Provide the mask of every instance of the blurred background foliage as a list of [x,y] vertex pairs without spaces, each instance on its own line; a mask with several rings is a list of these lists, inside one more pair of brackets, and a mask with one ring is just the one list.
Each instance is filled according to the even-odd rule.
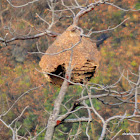
[[[49,116],[48,112],[52,111],[55,99],[59,92],[59,88],[46,82],[45,77],[35,69],[41,70],[39,66],[39,62],[42,55],[40,54],[31,54],[31,52],[37,51],[36,43],[38,43],[40,50],[44,52],[55,39],[45,36],[38,39],[12,42],[6,46],[0,42],[0,113],[6,111],[15,101],[18,97],[28,90],[34,87],[37,87],[43,84],[44,86],[29,92],[18,101],[15,106],[3,119],[8,123],[9,123],[22,112],[25,106],[30,106],[24,114],[13,126],[21,127],[18,134],[29,137],[28,130],[33,137],[47,125],[47,120]],[[83,28],[86,34],[92,27],[93,31],[101,30],[116,26],[118,24],[125,18],[129,17],[129,20],[113,31],[92,35],[91,40],[98,45],[97,46],[100,51],[102,58],[99,69],[96,75],[90,82],[108,85],[112,84],[119,79],[120,73],[123,69],[133,71],[131,72],[137,73],[140,62],[140,36],[139,19],[140,17],[139,12],[124,12],[107,5],[100,5],[91,12],[81,18],[79,26]],[[20,9],[18,8],[13,8],[4,0],[0,0],[0,36],[4,37],[7,32],[10,39],[11,38],[8,28],[9,27],[14,36],[21,35],[27,35],[31,30],[31,34],[35,34],[39,31],[44,31],[48,26],[35,15],[37,13],[46,20],[51,19],[51,15],[48,11],[48,6],[45,0],[40,1],[29,6]],[[72,124],[66,123],[56,127],[55,137],[57,137],[62,140],[65,140],[68,134],[74,135],[81,127],[80,136],[75,139],[87,140],[85,132],[87,123],[74,123]],[[128,108],[128,113],[132,113],[133,105],[129,105],[125,104],[116,106],[103,105],[99,100],[93,99],[94,106],[103,117],[106,118],[116,114],[123,114]],[[108,140],[114,136],[118,131],[119,129],[123,129],[123,131],[140,130],[140,124],[136,127],[135,123],[131,123],[126,120],[124,121],[117,127],[117,120],[113,120],[115,121],[110,123],[108,127],[114,133],[108,133],[105,139]],[[66,107],[69,108],[72,106],[75,99],[79,98],[82,88],[77,86],[70,86],[68,91],[64,99],[63,103],[66,103]],[[62,18],[60,20],[51,30],[61,33],[72,23],[72,19],[65,16],[71,16],[71,12],[65,11]],[[93,140],[98,139],[102,129],[101,122],[93,113],[92,116],[94,120],[90,125],[89,134]],[[109,0],[119,6],[127,9],[135,7],[136,9],[140,9],[140,0],[123,0],[121,1]],[[0,122],[1,129],[0,134],[0,139],[9,140],[11,139],[11,132]],[[117,88],[121,91],[129,89],[129,85],[124,78],[119,84]],[[88,113],[80,109],[76,115],[86,117]],[[23,4],[23,1],[15,0],[11,2],[16,5]],[[45,134],[43,132],[36,140],[42,140]],[[61,114],[65,113],[66,109],[62,105]],[[93,90],[92,94],[102,93],[100,92]],[[115,100],[109,99],[106,101],[115,102]],[[61,6],[56,6],[57,10],[61,9]],[[78,0],[79,3],[83,4],[83,0]],[[136,77],[131,77],[135,82]],[[69,118],[75,117],[73,114]],[[124,139],[121,135],[119,139]],[[125,138],[130,139],[127,135]],[[65,3],[69,4],[69,0]],[[93,1],[89,0],[89,3]]]

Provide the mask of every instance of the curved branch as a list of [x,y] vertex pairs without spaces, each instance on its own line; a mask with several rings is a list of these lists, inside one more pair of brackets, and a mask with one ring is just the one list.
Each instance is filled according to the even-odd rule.
[[108,31],[111,31],[116,29],[129,19],[129,17],[125,19],[120,23],[116,26],[111,28],[109,26],[108,29],[101,30],[97,31],[92,31],[90,32],[86,35],[82,34],[84,35],[82,36],[89,37],[94,33],[95,34],[96,33],[100,33]]
[[38,53],[45,55],[57,55],[64,52],[71,50],[75,47],[80,44],[82,40],[82,36],[81,35],[79,41],[70,47],[71,48],[64,49],[58,52],[54,53],[44,53],[39,50],[38,45],[37,48],[38,52],[28,52],[31,54],[40,54]]
[[93,10],[95,6],[99,3],[101,2],[96,2],[98,3],[92,3],[83,9],[74,17],[73,21],[73,25],[77,26],[80,18],[84,15],[88,13]]
[[8,40],[6,40],[0,37],[0,42],[2,42],[6,44],[12,42],[16,40],[26,40],[39,38],[46,35],[52,37],[56,37],[60,34],[50,31],[47,30],[47,31],[41,33],[31,36],[26,36],[22,37],[24,36],[18,37],[14,37]]
[[73,21],[73,25],[77,26],[80,18],[86,14],[92,11],[92,9],[93,11],[95,7],[100,5],[101,4],[111,5],[112,6],[118,9],[126,12],[131,11],[140,11],[140,9],[137,10],[133,9],[125,9],[118,6],[112,3],[106,2],[109,0],[99,0],[98,2],[92,3],[90,4],[86,7],[78,12],[78,14],[74,17]]
[[12,4],[9,0],[6,1],[11,5],[11,6],[15,8],[19,8],[27,6],[30,4],[35,3],[33,2],[38,2],[40,0],[34,0],[30,2],[28,2],[22,5],[16,6]]

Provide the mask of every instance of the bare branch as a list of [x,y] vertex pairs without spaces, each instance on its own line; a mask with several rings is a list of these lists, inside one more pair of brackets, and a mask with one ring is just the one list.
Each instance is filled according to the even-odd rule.
[[10,126],[22,116],[25,111],[29,106],[26,106],[18,117],[13,120],[10,124]]
[[53,115],[50,116],[48,122],[48,126],[47,124],[48,127],[46,133],[45,140],[51,140],[53,136],[54,130],[55,125],[56,127],[56,120],[60,110],[61,101],[62,102],[68,86],[68,84],[66,80],[65,79],[62,85],[58,96],[55,100],[54,106]]
[[38,52],[28,52],[31,54],[37,54],[50,55],[57,55],[61,53],[63,53],[67,51],[71,50],[79,44],[80,44],[82,40],[82,36],[80,36],[80,38],[78,42],[73,45],[69,48],[67,49],[63,49],[62,51],[54,53],[44,53],[39,50],[38,45],[37,46]]
[[110,31],[114,30],[120,26],[130,18],[126,18],[128,19],[124,19],[121,23],[116,26],[112,28],[108,27],[108,29],[97,31],[90,31],[87,35],[83,35],[83,36],[88,37],[90,37],[92,34],[106,32],[106,31]]
[[105,4],[110,5],[118,9],[126,12],[131,11],[140,11],[140,9],[137,10],[133,9],[125,9],[118,6],[112,3],[106,2],[105,3]]
[[35,90],[43,86],[42,84],[41,86],[35,87],[31,89],[30,89],[22,94],[21,94],[20,98],[19,96],[18,98],[11,106],[7,111],[0,115],[0,117],[2,117],[6,115],[7,115],[7,114],[15,105],[22,97],[28,93],[33,90]]
[[48,30],[46,30],[46,31],[32,36],[18,37],[14,37],[8,40],[6,40],[2,38],[0,38],[0,42],[2,42],[6,44],[12,42],[16,40],[26,40],[39,38],[43,36],[47,35],[51,37],[56,37],[60,34],[58,34],[54,32],[52,32]]
[[27,6],[30,4],[32,4],[39,1],[40,0],[34,0],[29,2],[22,5],[16,6],[12,4],[9,0],[6,1],[11,5],[11,6],[15,8],[19,8]]
[[67,119],[63,122],[69,123],[73,123],[82,122],[88,122],[89,120],[92,121],[88,118],[82,117],[81,118],[75,119]]

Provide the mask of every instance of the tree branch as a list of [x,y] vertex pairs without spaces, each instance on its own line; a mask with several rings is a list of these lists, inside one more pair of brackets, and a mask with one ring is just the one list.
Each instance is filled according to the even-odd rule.
[[6,40],[0,37],[0,42],[2,42],[6,44],[12,42],[16,40],[26,40],[39,38],[46,35],[52,37],[56,37],[60,34],[47,30],[46,31],[32,36],[28,36],[22,37],[24,36],[18,37],[14,37],[8,40]]
[[22,5],[16,6],[12,4],[9,0],[6,1],[11,5],[11,6],[15,8],[19,8],[24,7],[35,2],[40,1],[38,0],[34,0],[26,3]]
[[76,119],[67,119],[63,122],[67,123],[71,123],[84,122],[88,122],[89,120],[92,121],[92,119],[83,117]]
[[62,85],[58,96],[55,100],[53,113],[52,114],[49,118],[47,126],[47,132],[46,130],[45,140],[52,140],[53,135],[56,124],[56,120],[60,110],[60,107],[66,92],[68,87],[68,83],[67,80],[64,80],[63,84]]

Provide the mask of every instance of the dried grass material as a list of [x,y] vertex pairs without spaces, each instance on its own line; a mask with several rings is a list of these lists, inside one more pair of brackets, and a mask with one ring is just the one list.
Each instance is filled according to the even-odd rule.
[[[46,53],[56,53],[72,47],[74,45],[78,43],[79,42],[78,46],[77,44],[73,49],[73,52],[71,66],[73,68],[72,73],[71,81],[74,82],[82,83],[85,81],[89,81],[94,75],[96,70],[99,65],[100,58],[100,54],[96,47],[96,45],[91,42],[90,39],[83,37],[82,38],[80,43],[80,31],[78,29],[74,30],[73,31],[74,27],[70,25],[64,33],[57,37],[57,38],[51,46],[47,49]],[[68,69],[71,55],[71,50],[69,50],[56,55],[44,55],[41,59],[40,63],[39,64],[42,69],[43,72],[46,72],[56,74],[62,76],[63,78],[67,69]],[[54,76],[52,76],[45,74],[45,77],[46,75],[48,81],[52,83],[57,85],[61,85],[63,81],[63,80]]]

